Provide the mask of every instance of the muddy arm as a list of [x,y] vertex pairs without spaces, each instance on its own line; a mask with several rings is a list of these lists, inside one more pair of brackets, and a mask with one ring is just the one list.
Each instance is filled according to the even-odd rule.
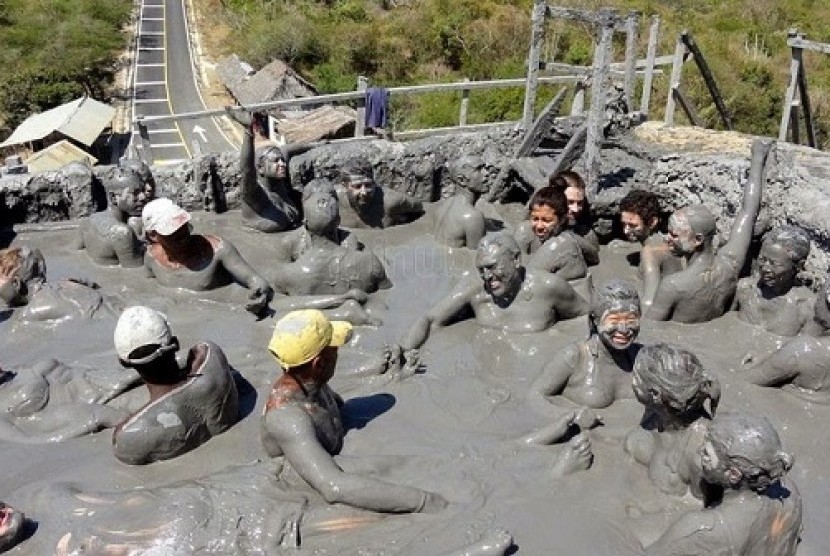
[[652,306],[662,278],[659,257],[655,249],[645,244],[641,250],[640,254],[641,260],[640,265],[642,270],[643,284],[643,296],[642,301],[645,311]]
[[416,198],[391,189],[387,189],[384,193],[384,199],[385,209],[388,215],[393,216],[416,214],[420,214],[424,213],[423,204],[421,200]]
[[113,245],[115,253],[120,265],[125,268],[133,268],[142,266],[143,262],[143,254],[141,251],[141,245],[138,239],[134,234],[131,228],[127,227],[126,229],[113,236]]
[[781,385],[793,379],[799,375],[798,363],[805,357],[805,353],[809,353],[814,357],[820,357],[818,350],[811,350],[806,344],[814,342],[811,338],[799,336],[786,343],[778,350],[769,355],[764,359],[741,370],[741,378],[753,384],[764,386],[776,386]]
[[575,240],[579,246],[586,264],[590,266],[596,265],[600,263],[599,254],[599,240],[593,229],[591,229],[583,235],[578,233],[574,233]]
[[466,219],[464,223],[465,239],[465,245],[471,249],[475,249],[480,241],[486,233],[486,226],[485,219],[476,214]]
[[753,233],[753,229],[760,209],[764,176],[764,169],[771,145],[770,141],[756,139],[752,146],[752,159],[748,182],[744,191],[741,209],[735,218],[729,240],[718,252],[734,261],[735,266],[739,271],[744,265]]
[[344,294],[295,295],[280,295],[273,299],[273,308],[279,312],[284,311],[291,311],[301,309],[330,309],[339,307],[347,301],[354,300],[361,304],[366,302],[367,294],[359,290],[352,289]]
[[587,273],[587,267],[581,251],[576,241],[571,242],[563,237],[556,237],[548,240],[533,254],[528,263],[529,267],[541,269],[554,274],[565,280],[573,280],[585,277]]
[[250,298],[252,301],[246,305],[246,309],[256,314],[264,308],[273,296],[273,290],[266,280],[255,271],[242,257],[232,244],[223,239],[223,246],[220,251],[220,256],[222,264],[234,280],[252,291]]
[[581,295],[565,280],[556,276],[549,276],[549,280],[555,282],[554,293],[554,308],[556,312],[557,320],[568,320],[588,313],[589,305]]
[[579,344],[570,344],[562,355],[551,360],[543,369],[540,375],[532,384],[527,399],[529,407],[541,415],[549,416],[553,414],[557,417],[561,415],[561,409],[551,404],[548,398],[552,396],[561,395],[565,389],[578,363],[578,356]]
[[671,319],[678,295],[674,287],[669,280],[662,280],[659,285],[653,303],[647,310],[645,317],[657,321],[666,321]]
[[44,431],[36,433],[20,430],[9,417],[0,418],[0,439],[7,441],[30,444],[58,442],[99,431],[104,429],[113,427],[128,416],[127,412],[102,405],[96,404],[67,404],[49,408],[48,413],[42,412],[31,418]]
[[322,447],[317,439],[314,426],[307,414],[298,407],[284,406],[267,412],[264,423],[267,431],[276,441],[293,469],[331,504],[340,503],[379,512],[417,512],[427,509],[434,509],[440,496],[415,488],[397,485],[345,472],[339,467],[333,457]]
[[664,556],[712,553],[713,549],[730,547],[732,541],[729,531],[724,529],[722,521],[716,519],[713,510],[700,510],[685,514],[668,529],[656,542],[645,549],[645,554],[652,556]]
[[444,325],[470,305],[477,292],[482,287],[471,280],[464,288],[458,290],[439,302],[425,315],[416,320],[402,340],[401,345],[404,350],[419,349],[426,341],[431,331]]

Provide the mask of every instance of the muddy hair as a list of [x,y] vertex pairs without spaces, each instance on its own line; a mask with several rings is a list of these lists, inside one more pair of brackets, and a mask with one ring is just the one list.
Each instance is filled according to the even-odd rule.
[[717,222],[715,217],[707,207],[701,204],[693,204],[685,207],[678,212],[682,211],[682,213],[691,230],[695,234],[701,234],[704,238],[713,239],[717,232]]
[[549,185],[536,190],[531,197],[528,206],[528,214],[534,207],[543,206],[547,206],[551,208],[556,216],[560,219],[566,218],[568,211],[567,200],[563,188],[555,187]]
[[791,225],[783,225],[767,233],[764,237],[764,242],[769,242],[779,245],[783,247],[791,261],[797,265],[802,265],[809,254],[810,250],[810,239],[806,232],[800,227]]
[[23,258],[20,247],[16,247],[12,248],[7,248],[0,250],[0,276],[5,278],[13,276],[22,265],[23,262]]
[[336,190],[334,185],[330,180],[323,178],[315,178],[309,182],[303,187],[302,194],[302,200],[304,201],[313,195],[328,195],[337,198]]
[[761,492],[782,478],[792,467],[794,459],[792,455],[783,451],[778,433],[766,418],[743,413],[727,412],[714,417],[707,432],[707,438],[712,444],[718,454],[728,465],[741,471],[742,479],[738,484],[732,485],[733,488],[747,487],[757,492]]
[[120,195],[123,190],[127,188],[131,190],[142,189],[145,182],[143,181],[138,173],[129,169],[118,167],[110,180],[104,180],[104,188],[111,197]]
[[659,197],[655,194],[641,189],[633,189],[621,199],[619,207],[620,212],[629,212],[638,215],[646,225],[650,225],[652,219],[657,218],[659,221],[660,213]]
[[[567,170],[550,175],[548,182],[549,186],[559,189],[564,193],[569,186],[586,192],[586,184],[580,174],[572,170]],[[586,193],[582,212],[580,213],[579,222],[589,223],[591,219],[591,207]]]
[[661,405],[677,416],[689,416],[704,411],[704,403],[708,398],[710,407],[710,414],[715,415],[721,394],[720,384],[716,379],[708,375],[696,355],[689,351],[669,344],[659,343],[644,347],[639,351],[634,364],[633,371],[647,389],[656,391]]
[[506,232],[500,232],[486,235],[478,242],[477,251],[485,250],[490,247],[494,246],[509,253],[514,259],[518,259],[521,253],[520,248],[513,236]]
[[590,310],[591,316],[595,319],[600,319],[605,312],[614,307],[624,304],[639,313],[641,312],[639,295],[636,289],[628,282],[621,279],[615,278],[610,280],[598,288],[591,288],[591,297]]
[[273,145],[268,145],[257,148],[255,152],[255,165],[258,171],[262,166],[263,160],[268,154],[272,152],[276,152],[283,161],[287,164],[287,160],[285,154],[279,146]]

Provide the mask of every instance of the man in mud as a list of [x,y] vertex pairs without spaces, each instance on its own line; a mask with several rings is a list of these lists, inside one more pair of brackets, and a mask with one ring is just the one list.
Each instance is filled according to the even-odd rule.
[[263,131],[264,119],[262,115],[239,110],[233,110],[229,107],[225,110],[235,120],[244,126],[245,132],[240,154],[242,222],[244,226],[263,232],[279,232],[294,228],[300,223],[301,214],[297,203],[297,192],[292,189],[288,172],[289,157],[308,151],[311,147],[304,145],[293,145],[281,147],[271,144],[255,147],[255,136]]
[[456,186],[454,196],[442,201],[435,215],[434,235],[437,241],[452,247],[461,247],[474,248],[485,235],[485,216],[475,207],[476,201],[488,190],[482,178],[484,163],[479,157],[466,156],[449,162],[446,167],[448,181]]
[[143,408],[117,426],[113,434],[113,448],[115,456],[122,462],[130,464],[144,464],[172,458],[194,449],[216,435],[222,433],[238,421],[238,394],[230,366],[221,348],[212,342],[202,341],[191,347],[183,364],[178,363],[176,355],[180,345],[164,315],[148,307],[134,306],[126,309],[119,318],[114,333],[115,348],[122,365],[135,370],[145,382],[150,398]]
[[332,322],[316,309],[291,312],[278,321],[268,347],[283,371],[275,382],[264,409],[262,419],[262,439],[266,452],[272,457],[284,456],[284,467],[280,475],[281,480],[295,474],[316,491],[330,504],[339,503],[374,511],[400,513],[441,511],[448,504],[440,495],[412,487],[396,485],[344,470],[334,456],[339,453],[343,445],[345,430],[341,413],[344,402],[327,384],[335,372],[339,347],[348,341],[351,333],[351,324],[341,321]]
[[467,278],[457,290],[439,302],[412,325],[402,342],[403,349],[420,348],[426,341],[432,330],[445,326],[465,313],[467,309],[472,310],[478,323],[485,327],[520,333],[538,332],[547,329],[559,320],[569,319],[587,313],[588,306],[584,299],[563,279],[546,271],[532,268],[526,268],[521,264],[519,245],[507,232],[485,236],[479,243],[475,259],[480,278]]
[[116,311],[119,305],[118,300],[102,294],[98,285],[83,279],[71,278],[61,280],[57,282],[47,282],[45,260],[39,250],[24,246],[0,249],[0,300],[6,307],[15,310],[14,318],[21,321],[40,322],[52,321],[59,322],[76,317],[83,318],[93,318],[96,314]]
[[209,290],[225,286],[234,281],[252,291],[245,309],[258,316],[263,312],[273,295],[273,288],[242,257],[232,244],[218,236],[191,233],[190,214],[170,200],[163,198],[152,201],[145,206],[142,212],[142,220],[146,236],[149,243],[144,258],[144,263],[149,275],[155,278],[162,286],[199,291]]
[[[687,266],[682,270],[662,279],[657,290],[653,304],[646,314],[647,318],[660,321],[671,320],[683,323],[694,323],[705,322],[723,315],[731,306],[735,295],[739,274],[744,265],[752,238],[753,228],[760,209],[763,177],[763,164],[758,170],[753,160],[753,168],[744,191],[741,209],[735,217],[728,242],[715,251],[714,241],[717,230],[715,216],[704,205],[691,205],[678,210],[671,216],[665,241],[672,253],[684,259]],[[752,147],[755,156],[756,147]]]
[[718,413],[708,427],[699,456],[704,481],[723,492],[721,496],[705,501],[706,505],[703,509],[685,514],[678,520],[653,544],[646,548],[646,553],[652,555],[681,554],[717,554],[767,556],[795,556],[802,525],[802,506],[800,494],[793,483],[785,478],[793,463],[793,457],[782,450],[780,438],[766,418],[739,413]]
[[644,190],[633,189],[620,202],[620,221],[625,238],[629,241],[638,243],[642,246],[639,255],[639,272],[643,280],[643,293],[642,300],[643,306],[647,309],[651,306],[662,277],[668,276],[683,268],[683,259],[674,255],[658,230],[660,218],[660,207],[657,195]]
[[567,280],[573,280],[585,277],[587,273],[587,265],[574,234],[567,230],[568,214],[568,202],[563,189],[552,186],[545,186],[535,191],[528,204],[529,208],[528,220],[518,226],[515,237],[527,266],[545,270]]
[[26,520],[25,515],[21,512],[1,501],[0,502],[0,554],[12,548],[22,540],[25,534],[24,528],[24,524]]
[[423,214],[422,202],[417,198],[377,185],[372,176],[372,170],[369,165],[358,161],[354,161],[343,167],[341,175],[341,184],[337,191],[341,209],[342,225],[347,228],[384,228],[413,221]]
[[85,249],[95,263],[105,265],[119,265],[123,267],[140,267],[143,263],[143,245],[128,222],[131,217],[140,217],[144,205],[154,198],[155,191],[153,185],[142,181],[139,173],[126,169],[119,168],[112,179],[105,184],[108,197],[108,209],[91,215],[81,223],[78,240],[76,245],[78,249]]

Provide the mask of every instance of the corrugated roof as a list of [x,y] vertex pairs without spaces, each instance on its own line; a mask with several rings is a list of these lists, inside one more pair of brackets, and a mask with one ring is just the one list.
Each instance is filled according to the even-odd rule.
[[30,173],[58,170],[70,162],[88,160],[91,166],[97,163],[97,159],[90,154],[79,148],[67,140],[62,140],[36,153],[25,161],[28,167]]
[[115,108],[88,97],[83,97],[39,114],[32,115],[19,125],[9,138],[0,143],[0,147],[22,144],[43,139],[51,133],[57,131],[85,145],[90,146],[100,134],[102,130],[109,125],[115,113]]

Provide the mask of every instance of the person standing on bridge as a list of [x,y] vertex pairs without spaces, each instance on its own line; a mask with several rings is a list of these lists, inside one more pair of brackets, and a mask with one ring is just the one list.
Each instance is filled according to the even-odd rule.
[[292,190],[288,170],[288,163],[291,156],[307,151],[310,147],[303,145],[281,147],[271,144],[264,145],[257,148],[255,144],[255,134],[263,130],[260,121],[252,113],[242,110],[234,110],[228,107],[227,112],[233,119],[245,127],[245,134],[240,153],[240,165],[242,185],[242,220],[244,226],[266,233],[279,232],[297,227],[301,221],[301,211],[299,207],[298,194]]

